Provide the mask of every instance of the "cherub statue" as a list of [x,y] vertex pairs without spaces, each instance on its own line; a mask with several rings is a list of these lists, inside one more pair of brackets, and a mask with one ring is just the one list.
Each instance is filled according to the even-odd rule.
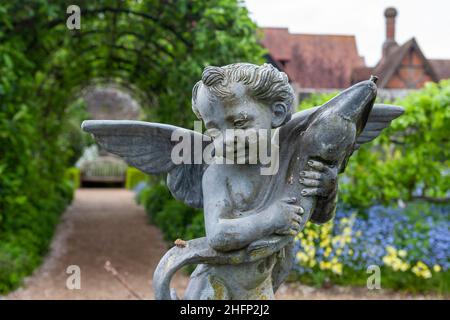
[[[174,273],[186,264],[197,264],[185,293],[184,299],[274,299],[274,293],[289,273],[294,259],[293,242],[295,235],[302,230],[306,222],[324,223],[333,218],[337,197],[337,175],[344,170],[350,156],[359,145],[372,140],[397,117],[403,112],[402,108],[374,103],[376,96],[376,78],[361,82],[346,90],[322,106],[298,112],[292,115],[294,94],[286,75],[267,63],[260,66],[246,63],[239,63],[220,67],[207,67],[193,89],[192,102],[193,111],[204,123],[209,135],[169,125],[136,121],[85,121],[82,126],[85,131],[92,133],[99,144],[108,151],[123,157],[127,163],[149,174],[167,173],[167,185],[175,198],[193,207],[204,209],[206,237],[178,242],[161,260],[154,274],[153,285],[157,299],[178,299],[174,290],[170,290],[170,280]],[[180,142],[172,137],[176,131],[179,136],[188,137],[195,157],[204,154],[213,139],[210,163],[189,160],[179,163],[173,159],[173,149]],[[251,162],[250,148],[255,141],[269,141],[269,151],[276,164],[276,169],[262,175],[261,169],[268,167],[257,158]],[[254,132],[258,139],[246,140],[239,144],[235,135],[230,135],[225,131],[234,129],[244,133]]]

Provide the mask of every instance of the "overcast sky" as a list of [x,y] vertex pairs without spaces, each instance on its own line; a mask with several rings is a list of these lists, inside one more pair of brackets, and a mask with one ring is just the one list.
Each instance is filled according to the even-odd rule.
[[291,33],[344,34],[355,35],[359,53],[364,56],[368,65],[372,66],[380,59],[381,49],[385,36],[385,28],[384,9],[389,6],[397,7],[398,13],[396,21],[396,40],[401,45],[410,38],[415,37],[424,53],[428,58],[443,59],[450,59],[450,0],[246,0],[244,1],[251,14],[251,18],[261,27],[288,27]]

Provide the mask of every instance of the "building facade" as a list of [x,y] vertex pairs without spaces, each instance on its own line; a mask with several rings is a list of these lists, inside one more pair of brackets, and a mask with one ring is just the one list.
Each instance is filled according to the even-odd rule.
[[436,82],[450,77],[450,60],[435,60],[426,58],[417,42],[414,38],[401,45],[396,42],[395,32],[397,12],[396,8],[387,8],[384,13],[386,24],[386,36],[382,49],[382,55],[380,60],[373,68],[366,65],[363,57],[358,53],[355,36],[351,35],[334,35],[294,34],[290,33],[287,28],[263,28],[262,44],[268,51],[267,60],[279,69],[286,72],[294,88],[299,94],[300,98],[313,92],[320,92],[335,91],[349,86],[359,81],[366,80],[372,75],[379,76],[378,88],[383,98],[389,99],[401,96],[412,90],[421,88],[428,81]]

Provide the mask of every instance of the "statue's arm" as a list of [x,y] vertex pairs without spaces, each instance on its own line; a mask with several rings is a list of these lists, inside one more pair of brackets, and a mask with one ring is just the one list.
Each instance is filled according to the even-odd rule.
[[314,223],[318,224],[322,224],[327,222],[334,218],[337,202],[338,186],[336,182],[334,191],[327,196],[323,198],[319,197],[317,201],[316,206],[311,216],[310,220]]
[[308,161],[308,168],[300,173],[301,178],[300,181],[305,187],[302,191],[302,196],[317,196],[317,202],[311,216],[311,221],[315,223],[320,224],[327,222],[334,217],[337,202],[338,184],[338,168],[333,165],[327,165],[326,163],[318,161],[312,160]]
[[275,228],[270,210],[265,210],[252,214],[237,218],[232,215],[233,209],[226,187],[226,183],[208,173],[210,167],[205,173],[203,179],[203,193],[206,236],[210,246],[214,249],[220,251],[228,251],[240,249],[245,247],[254,241],[274,233]]

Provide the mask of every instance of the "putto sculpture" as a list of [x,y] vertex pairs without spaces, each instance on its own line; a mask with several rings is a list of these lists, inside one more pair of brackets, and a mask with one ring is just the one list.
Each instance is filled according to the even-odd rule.
[[374,103],[377,91],[375,77],[352,86],[323,105],[293,114],[294,94],[286,75],[267,63],[261,66],[245,63],[239,63],[220,67],[207,67],[193,89],[192,110],[205,125],[207,134],[164,124],[135,121],[86,121],[81,125],[84,130],[93,134],[97,142],[108,151],[123,157],[127,163],[149,174],[167,173],[167,185],[175,198],[193,207],[204,209],[206,237],[179,242],[163,256],[154,274],[153,283],[156,299],[178,299],[175,291],[170,289],[170,280],[176,271],[188,264],[198,264],[192,275],[184,299],[274,299],[274,294],[291,270],[294,258],[293,239],[309,220],[315,223],[324,223],[333,218],[337,197],[337,175],[344,171],[349,158],[360,145],[376,138],[404,110],[399,107]]

